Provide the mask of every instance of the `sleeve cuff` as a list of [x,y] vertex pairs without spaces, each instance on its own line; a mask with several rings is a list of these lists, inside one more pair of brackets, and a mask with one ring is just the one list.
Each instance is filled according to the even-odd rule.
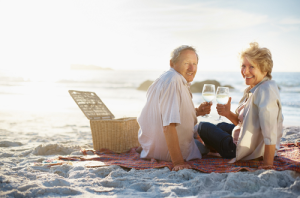
[[265,145],[276,145],[276,140],[272,142],[269,138],[264,138],[264,141]]

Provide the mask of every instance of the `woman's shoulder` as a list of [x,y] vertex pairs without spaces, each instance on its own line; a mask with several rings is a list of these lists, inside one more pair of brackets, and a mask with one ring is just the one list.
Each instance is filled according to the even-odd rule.
[[260,97],[264,96],[265,97],[275,98],[279,99],[280,98],[279,89],[277,83],[273,80],[266,80],[268,81],[264,81],[261,85],[257,87],[257,90],[253,93],[256,95]]
[[270,90],[274,91],[278,91],[279,92],[278,86],[276,82],[273,80],[266,80],[268,81],[264,81],[258,88],[258,90],[262,91],[266,90],[264,91],[272,91]]

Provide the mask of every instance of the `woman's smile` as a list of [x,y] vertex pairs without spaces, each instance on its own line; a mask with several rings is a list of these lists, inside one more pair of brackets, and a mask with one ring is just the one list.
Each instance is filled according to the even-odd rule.
[[263,80],[264,77],[266,76],[267,72],[261,72],[259,68],[254,64],[251,64],[246,57],[243,60],[243,62],[241,68],[241,73],[243,77],[245,80],[246,85],[248,85],[252,88],[253,87]]

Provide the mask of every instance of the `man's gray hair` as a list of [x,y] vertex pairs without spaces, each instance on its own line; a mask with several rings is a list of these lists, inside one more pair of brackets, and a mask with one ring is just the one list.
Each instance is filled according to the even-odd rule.
[[194,51],[197,57],[197,61],[198,59],[198,55],[195,48],[191,46],[185,45],[181,45],[183,46],[180,46],[173,50],[173,52],[171,54],[171,60],[174,64],[175,63],[180,55],[181,52],[185,50],[190,50]]

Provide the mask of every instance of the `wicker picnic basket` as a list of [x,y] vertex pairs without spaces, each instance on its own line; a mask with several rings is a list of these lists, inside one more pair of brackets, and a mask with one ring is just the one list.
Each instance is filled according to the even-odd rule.
[[114,116],[105,105],[97,95],[93,92],[69,90],[71,96],[85,115],[90,121],[90,124],[93,142],[93,149],[98,150],[105,148],[111,150],[118,153],[126,152],[131,148],[139,146],[138,137],[139,124],[137,123],[137,119],[134,117],[129,117],[117,119],[114,119]]

